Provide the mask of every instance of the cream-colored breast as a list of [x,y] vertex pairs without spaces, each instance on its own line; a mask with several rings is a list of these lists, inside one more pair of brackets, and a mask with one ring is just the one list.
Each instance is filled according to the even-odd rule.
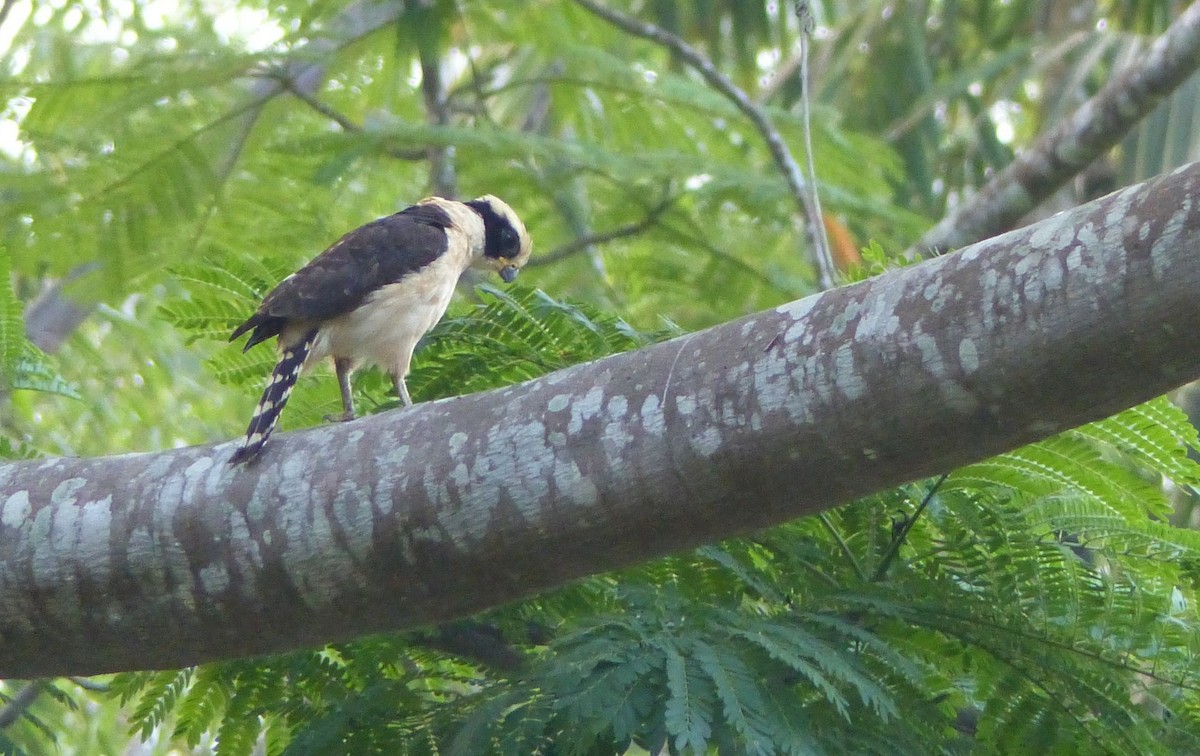
[[330,321],[323,326],[309,358],[312,363],[327,357],[352,359],[355,366],[374,364],[400,376],[407,374],[413,350],[421,337],[440,320],[448,306],[463,268],[462,262],[454,255],[445,255],[421,271],[407,275],[399,282],[387,285],[373,293],[356,309]]

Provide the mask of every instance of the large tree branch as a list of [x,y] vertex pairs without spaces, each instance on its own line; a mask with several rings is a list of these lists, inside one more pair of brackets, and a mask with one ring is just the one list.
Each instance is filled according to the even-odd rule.
[[1167,95],[1200,68],[1200,1],[1189,6],[1149,50],[1108,82],[1096,95],[1052,129],[923,236],[910,252],[950,250],[1008,230],[1026,214],[1118,142]]
[[652,347],[569,369],[508,389],[445,400],[276,437],[256,467],[227,465],[234,443],[122,457],[18,462],[0,467],[0,676],[33,676],[183,665],[230,656],[276,651],[460,617],[588,575],[809,514],[884,488],[984,458],[1143,401],[1200,374],[1200,296],[1200,168],[1198,164],[1037,224],[936,259]]

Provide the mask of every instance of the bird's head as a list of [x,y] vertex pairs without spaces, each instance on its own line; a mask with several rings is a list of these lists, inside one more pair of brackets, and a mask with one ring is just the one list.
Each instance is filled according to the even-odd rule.
[[529,235],[522,221],[506,203],[492,195],[486,195],[465,203],[481,216],[484,224],[485,234],[483,255],[473,267],[496,271],[506,283],[513,281],[530,256],[532,245]]

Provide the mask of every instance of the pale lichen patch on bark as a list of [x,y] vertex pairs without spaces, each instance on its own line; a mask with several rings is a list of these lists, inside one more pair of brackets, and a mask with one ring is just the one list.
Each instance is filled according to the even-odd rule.
[[332,500],[330,507],[334,521],[341,532],[341,541],[355,560],[361,561],[370,553],[374,537],[374,516],[369,488],[361,487],[355,480],[347,479],[342,481]]
[[703,457],[707,458],[718,452],[722,446],[722,436],[716,427],[710,426],[700,429],[699,433],[693,434],[690,440],[690,446],[696,453]]
[[891,285],[876,285],[873,295],[868,300],[861,316],[855,324],[854,332],[856,339],[860,339],[868,333],[875,339],[887,339],[895,335],[901,327],[901,322],[897,312],[905,294],[904,287],[897,285],[893,277]]
[[781,409],[786,403],[791,387],[793,366],[781,348],[767,353],[750,368],[750,380],[757,403],[764,413]]
[[222,565],[218,563],[212,563],[199,570],[199,580],[201,589],[209,596],[218,596],[224,594],[230,583],[229,571]]
[[502,448],[510,473],[500,479],[517,502],[538,501],[549,495],[549,486],[546,477],[548,463],[553,457],[553,451],[546,439],[547,431],[546,424],[538,420],[531,420],[525,423],[510,424],[507,428],[509,437]]
[[52,551],[58,552],[59,559],[73,552],[80,536],[77,520],[80,511],[72,499],[68,505],[61,505],[53,508],[48,543]]
[[38,588],[46,591],[45,605],[57,622],[70,626],[77,626],[81,619],[80,609],[82,605],[77,590],[76,577],[71,568],[75,549],[80,537],[78,518],[79,511],[71,495],[62,497],[68,501],[64,506],[42,508],[34,518],[35,531],[41,531],[41,537],[35,540],[35,544],[40,544],[40,559],[34,570],[33,581]]
[[54,489],[51,494],[51,504],[56,507],[75,503],[74,495],[88,482],[82,478],[69,478],[60,482]]
[[843,343],[836,348],[834,355],[834,380],[836,388],[846,400],[855,401],[861,398],[866,390],[857,370],[857,361],[855,346],[851,343]]
[[602,437],[605,447],[615,456],[623,456],[626,450],[626,446],[635,439],[628,426],[628,406],[627,399],[623,396],[616,396],[611,399],[608,404],[606,421],[602,433]]
[[[1075,241],[1076,235],[1075,225],[1077,220],[1071,213],[1060,213],[1040,223],[1033,229],[1028,238],[1028,244],[1031,248],[1055,250],[1063,248]],[[1030,256],[1023,256],[1022,261],[1030,260]]]
[[110,494],[98,500],[84,503],[81,508],[79,520],[80,536],[74,557],[89,566],[89,571],[101,582],[107,581],[111,573],[111,559],[112,553],[109,538],[112,528],[112,495]]
[[[407,489],[409,483],[408,466],[406,462],[412,450],[408,444],[394,444],[389,451],[384,462],[376,467],[379,475],[372,502],[376,510],[380,515],[387,516],[393,512],[395,507],[394,492]],[[456,432],[450,436],[460,435]]]
[[53,514],[53,507],[40,507],[34,515],[28,534],[30,544],[35,554],[40,557],[34,565],[35,572],[39,571],[46,566],[42,562],[49,562],[52,566],[54,561],[44,551],[51,533],[51,522]]
[[295,506],[293,515],[289,517],[281,511],[281,523],[288,538],[288,547],[280,552],[282,566],[305,605],[315,607],[326,604],[335,593],[340,583],[348,573],[346,561],[340,552],[327,548],[332,541],[332,526],[323,509],[310,503],[307,507]]
[[[1077,228],[1075,237],[1077,242],[1084,247],[1093,247],[1099,243],[1100,239],[1095,224],[1089,221],[1084,223]],[[1072,255],[1078,255],[1078,247],[1073,247],[1066,260],[1068,270],[1073,266],[1070,259]]]
[[675,397],[675,409],[680,415],[687,416],[691,415],[696,409],[696,399],[687,395],[680,395]]
[[1185,198],[1177,209],[1169,217],[1150,248],[1151,272],[1155,280],[1161,281],[1168,275],[1173,262],[1172,255],[1178,247],[1178,235],[1183,231],[1192,212],[1192,198]]
[[195,479],[203,475],[208,470],[214,466],[213,459],[206,457],[199,457],[189,465],[185,469],[183,473],[185,478],[190,480]]
[[942,377],[946,376],[946,368],[937,339],[932,336],[916,330],[912,335],[914,345],[920,353],[922,365],[931,375]]
[[24,526],[31,512],[31,506],[28,490],[19,490],[7,497],[3,506],[0,510],[0,523],[7,527],[16,528]]
[[626,397],[622,395],[616,395],[610,398],[605,408],[609,422],[625,422],[628,410],[628,401]]
[[846,302],[844,308],[834,314],[833,318],[828,322],[827,329],[829,335],[836,338],[848,332],[851,327],[858,327],[864,308],[860,301],[852,299]]
[[568,460],[560,460],[555,463],[553,473],[554,482],[557,495],[563,499],[565,503],[575,506],[592,506],[598,501],[599,492],[594,482],[587,476],[583,475],[577,464]]
[[979,370],[979,353],[974,341],[970,339],[964,339],[960,342],[958,352],[960,365],[963,371],[967,376]]
[[568,433],[572,435],[576,434],[581,430],[583,423],[599,415],[601,411],[604,392],[599,386],[592,386],[584,396],[577,399],[571,405],[572,416],[568,428]]
[[811,419],[809,404],[809,394],[800,392],[802,388],[808,386],[808,376],[817,370],[816,361],[810,356],[796,360],[781,358],[761,360],[754,371],[754,386],[758,404],[764,414],[780,411],[785,411],[794,423],[804,423]]
[[648,394],[643,402],[640,414],[642,419],[642,426],[643,432],[650,436],[662,436],[665,432],[665,421],[658,396],[654,394]]
[[777,307],[775,311],[786,317],[791,318],[792,322],[784,334],[784,342],[789,343],[795,342],[804,345],[811,343],[813,336],[807,317],[820,300],[820,295],[815,295]]
[[1075,247],[1070,250],[1064,260],[1068,272],[1076,270],[1082,267],[1083,263],[1083,256],[1079,247]]
[[1063,264],[1056,258],[1050,258],[1041,268],[1040,274],[1037,278],[1037,285],[1044,296],[1054,293],[1062,294],[1062,286],[1064,278]]
[[451,470],[448,476],[450,482],[461,489],[466,487],[470,482],[470,473],[466,464],[462,462],[458,462]]

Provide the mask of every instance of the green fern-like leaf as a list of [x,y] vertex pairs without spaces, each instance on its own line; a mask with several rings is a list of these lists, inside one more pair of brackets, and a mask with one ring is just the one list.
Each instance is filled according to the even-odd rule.
[[716,692],[710,679],[700,671],[696,663],[685,658],[673,644],[663,644],[667,685],[669,694],[664,711],[666,728],[673,735],[672,742],[676,752],[704,753],[712,733],[713,710],[716,699]]
[[174,737],[183,739],[190,747],[196,747],[206,732],[218,722],[227,702],[227,690],[222,674],[222,668],[218,665],[209,665],[196,670],[190,685],[179,701],[175,711],[176,721]]
[[[148,739],[156,728],[164,723],[190,682],[194,670],[189,668],[181,671],[162,671],[142,679],[136,688],[140,689],[139,700],[131,716],[130,732],[139,733],[143,740]],[[135,689],[135,685],[131,685],[125,692]]]
[[754,674],[739,656],[727,648],[697,639],[693,645],[694,656],[699,666],[712,681],[722,706],[725,717],[740,736],[742,745],[747,752],[769,754],[773,750],[771,737],[772,723],[764,718],[763,713],[767,708]]

